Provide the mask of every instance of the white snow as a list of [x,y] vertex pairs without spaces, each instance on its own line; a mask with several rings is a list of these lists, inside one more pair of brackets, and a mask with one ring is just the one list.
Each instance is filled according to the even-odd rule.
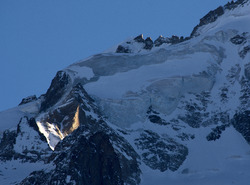
[[136,92],[145,90],[149,85],[158,80],[171,78],[175,79],[187,76],[192,76],[193,74],[197,74],[202,71],[208,69],[206,68],[210,65],[210,61],[212,61],[212,56],[208,53],[198,53],[195,55],[188,55],[181,59],[167,60],[161,64],[149,65],[143,66],[138,69],[131,70],[125,73],[118,73],[114,75],[110,76],[103,76],[96,82],[85,84],[84,88],[92,95],[98,96],[100,98],[108,98],[117,99],[121,98],[126,95],[127,92],[131,91]]
[[40,103],[39,101],[34,101],[36,102],[31,102],[14,108],[6,110],[7,111],[0,112],[0,134],[5,130],[16,127],[22,117],[27,116],[33,116],[37,113],[39,109]]
[[[10,160],[12,161],[0,162],[0,183],[1,185],[18,184],[33,171],[38,171],[44,168],[45,167],[45,164],[42,162],[30,163],[28,162],[26,163],[20,160]],[[46,165],[47,168],[49,166],[47,165]]]
[[94,75],[94,74],[91,68],[86,67],[72,66],[68,68],[67,68],[72,74],[73,72],[73,78],[86,78],[87,80],[91,79]]
[[23,151],[27,150],[31,151],[32,150],[39,151],[43,149],[47,149],[48,147],[47,143],[42,142],[40,139],[40,137],[36,131],[28,125],[27,118],[22,118],[22,119],[19,125],[19,129],[21,133],[17,136],[15,145],[14,146],[14,150],[18,153],[23,153]]

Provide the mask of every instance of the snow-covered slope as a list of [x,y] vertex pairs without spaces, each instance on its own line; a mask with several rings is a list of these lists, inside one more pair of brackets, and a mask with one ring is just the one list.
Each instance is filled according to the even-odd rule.
[[246,185],[250,180],[248,173],[250,169],[250,54],[250,1],[240,0],[226,5],[208,13],[200,22],[194,30],[189,38],[177,37],[168,38],[160,37],[154,42],[149,38],[144,39],[142,35],[125,41],[114,49],[73,64],[57,73],[45,95],[30,102],[25,100],[23,104],[16,108],[0,113],[1,132],[0,157],[3,166],[0,170],[0,183],[14,182],[9,176],[16,170],[4,170],[7,165],[16,164],[20,170],[25,166],[37,164],[42,164],[29,175],[22,173],[15,181],[24,184],[102,184],[140,184],[147,185],[154,184],[163,185],[167,183],[173,185],[228,184]]

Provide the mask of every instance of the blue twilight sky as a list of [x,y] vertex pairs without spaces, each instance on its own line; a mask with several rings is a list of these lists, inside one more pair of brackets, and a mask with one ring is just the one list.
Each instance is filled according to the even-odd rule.
[[99,53],[121,42],[128,37],[134,37],[142,33],[147,37],[149,36],[155,39],[160,35],[167,36],[177,35],[182,36],[189,36],[194,26],[199,23],[199,19],[211,10],[227,3],[229,0],[0,0],[0,111],[13,107],[19,104],[22,98],[34,94],[38,96],[46,92],[52,79],[58,70],[62,69],[75,62],[94,54]]

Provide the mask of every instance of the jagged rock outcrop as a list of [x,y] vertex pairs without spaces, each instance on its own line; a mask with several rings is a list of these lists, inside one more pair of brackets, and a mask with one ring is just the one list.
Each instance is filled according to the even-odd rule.
[[142,34],[138,35],[138,36],[134,38],[134,42],[135,41],[139,43],[144,43],[145,41],[143,37],[143,34]]
[[245,34],[241,35],[237,35],[230,39],[230,41],[234,44],[239,45],[245,42],[246,40],[246,38],[244,36]]
[[[53,162],[56,168],[48,173],[42,171],[34,172],[28,177],[21,182],[21,184],[63,184],[82,184],[86,185],[91,184],[96,185],[103,184],[116,185],[120,185],[124,184],[122,177],[122,172],[118,157],[113,148],[109,140],[108,136],[101,132],[98,132],[87,139],[83,134],[74,142],[69,147],[62,149],[63,145],[58,145],[57,152],[61,152],[56,157],[56,158]],[[69,142],[67,138],[64,142]]]
[[244,4],[249,1],[247,0],[236,0],[238,1],[233,1],[229,2],[224,6],[223,7],[221,6],[216,9],[211,11],[202,18],[200,19],[200,23],[194,28],[190,36],[193,37],[197,36],[200,34],[196,32],[201,27],[208,24],[216,21],[218,17],[222,16],[225,12],[225,10],[231,10],[236,8],[241,5],[245,5]]
[[167,44],[171,44],[171,45],[180,43],[190,39],[189,37],[184,38],[183,36],[181,37],[175,36],[169,37],[171,38],[160,36],[154,41],[149,37],[148,37],[145,39],[144,39],[142,34],[129,41],[117,46],[116,53],[133,53],[140,52],[143,50],[150,50],[154,47],[158,47],[165,43]]
[[121,45],[119,45],[116,50],[116,53],[131,53],[131,50],[130,49],[125,47]]
[[65,92],[68,85],[71,81],[70,76],[66,73],[63,71],[58,71],[54,79],[52,81],[50,86],[45,95],[44,100],[41,105],[40,112],[45,111],[59,101],[61,97],[62,97]]
[[221,6],[216,9],[212,11],[211,11],[207,14],[201,19],[200,18],[200,23],[194,28],[191,34],[191,37],[194,37],[199,35],[199,33],[197,33],[198,28],[200,28],[200,27],[216,21],[218,17],[219,17],[224,14],[224,8]]
[[234,115],[234,118],[232,123],[236,130],[242,134],[242,135],[250,145],[250,112],[249,110],[245,110],[247,111],[240,112]]
[[171,43],[169,39],[162,36],[160,36],[154,41],[154,45],[157,47],[163,44],[164,43]]
[[25,162],[29,161],[30,162],[45,161],[47,157],[47,155],[51,152],[45,138],[43,134],[40,133],[34,118],[29,119],[28,117],[23,117],[17,126],[16,130],[8,131],[7,129],[4,133],[0,143],[0,148],[1,150],[0,155],[0,159],[5,161],[8,160],[15,160],[20,159]]
[[1,161],[11,160],[13,157],[15,153],[14,149],[14,145],[16,141],[16,137],[17,135],[16,131],[12,131],[6,130],[3,134],[2,139],[1,137],[0,150],[0,157]]
[[22,99],[21,103],[18,105],[21,105],[29,103],[33,101],[36,101],[37,99],[36,95],[31,95],[33,96],[29,96],[27,97]]
[[145,41],[144,40],[145,45],[144,49],[150,50],[150,48],[151,50],[153,46],[153,42],[151,38],[149,37],[147,37]]
[[143,162],[147,165],[153,169],[157,169],[163,172],[167,170],[176,171],[180,166],[186,158],[188,154],[188,148],[183,145],[178,143],[171,138],[163,138],[158,135],[158,134],[148,130],[144,130],[140,135],[140,137],[135,139],[135,144],[137,147],[141,152]]

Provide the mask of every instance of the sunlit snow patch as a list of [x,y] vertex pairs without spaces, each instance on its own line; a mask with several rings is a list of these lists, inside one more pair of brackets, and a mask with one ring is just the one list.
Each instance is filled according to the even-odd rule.
[[49,122],[43,123],[42,123],[38,121],[37,120],[37,124],[39,128],[39,130],[46,138],[49,145],[52,150],[54,150],[54,149],[58,142],[64,138],[61,132],[57,126],[53,124],[47,123]]

